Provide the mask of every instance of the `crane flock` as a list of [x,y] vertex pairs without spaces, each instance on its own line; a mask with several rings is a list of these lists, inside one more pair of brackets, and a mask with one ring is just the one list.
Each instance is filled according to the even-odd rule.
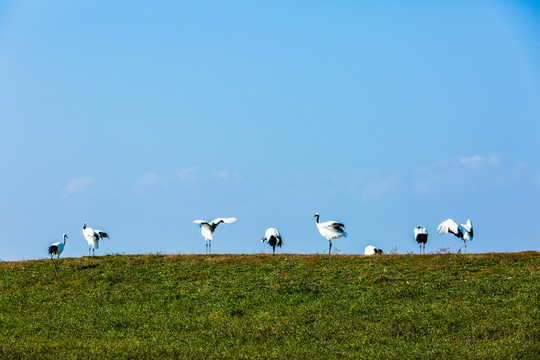
[[[452,219],[448,219],[437,226],[437,233],[440,235],[451,233],[464,242],[457,252],[460,253],[463,247],[466,253],[467,241],[472,241],[473,237],[473,225],[469,218],[465,224],[457,224]],[[332,246],[332,240],[348,236],[343,223],[332,220],[324,222],[319,222],[320,214],[316,212],[312,218],[316,218],[316,226],[320,234],[329,241],[329,255],[331,254]],[[214,233],[218,225],[222,223],[234,224],[238,218],[230,217],[228,218],[217,218],[209,222],[202,220],[194,220],[193,223],[198,225],[201,229],[201,233],[206,242],[206,254],[211,254],[211,243],[214,238]],[[87,222],[84,222],[82,233],[89,246],[89,254],[95,255],[95,250],[99,249],[99,243],[101,239],[110,238],[107,232],[100,230],[95,230],[87,226]],[[268,228],[260,242],[266,242],[272,247],[274,255],[276,246],[282,248],[283,242],[282,237],[279,231],[275,228]],[[63,233],[63,241],[53,243],[48,247],[48,252],[55,267],[58,266],[60,254],[64,251],[67,235]],[[428,232],[426,228],[418,225],[413,230],[415,240],[417,241],[421,253],[425,253],[425,248],[428,238]],[[384,251],[372,245],[368,245],[364,251],[364,255],[373,255],[382,254]],[[54,258],[56,255],[56,262]]]

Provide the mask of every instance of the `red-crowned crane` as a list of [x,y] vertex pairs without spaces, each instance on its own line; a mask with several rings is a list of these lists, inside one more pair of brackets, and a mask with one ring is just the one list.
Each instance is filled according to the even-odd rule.
[[231,224],[235,223],[237,219],[235,218],[217,218],[209,223],[203,220],[196,220],[192,222],[196,224],[201,228],[201,233],[206,241],[206,253],[211,255],[211,242],[214,238],[214,232],[216,228],[220,223],[224,223]]
[[371,245],[369,245],[365,248],[364,255],[376,255],[383,254],[383,252],[382,250],[375,247]]
[[[60,254],[63,252],[65,246],[66,240],[68,237],[64,232],[63,237],[63,242],[56,242],[50,245],[48,251],[48,253],[51,257],[51,259],[56,268],[59,262],[59,258]],[[57,255],[57,261],[55,264],[54,260],[54,256]]]
[[91,228],[87,227],[87,222],[84,222],[83,227],[83,235],[89,245],[89,257],[90,255],[90,251],[92,251],[92,255],[94,255],[95,250],[100,248],[99,247],[99,240],[103,238],[109,238],[109,235],[105,232],[101,230],[95,230]]
[[273,253],[274,255],[275,251],[276,246],[281,247],[283,243],[282,238],[278,230],[274,228],[268,228],[265,233],[264,237],[260,241],[263,242],[267,241],[269,245],[273,247]]
[[349,235],[344,231],[345,225],[335,221],[330,221],[319,223],[319,215],[320,214],[316,213],[311,219],[316,218],[316,224],[319,231],[322,236],[326,238],[329,242],[329,255],[331,254],[332,240],[342,237],[342,236],[346,237]]
[[470,220],[467,220],[466,224],[461,224],[459,225],[451,219],[447,219],[447,220],[443,222],[437,227],[437,231],[439,235],[450,233],[454,234],[455,236],[459,238],[464,242],[458,251],[459,254],[464,246],[465,247],[464,252],[466,252],[466,244],[467,240],[472,241],[473,237],[473,226]]
[[422,253],[422,247],[423,245],[423,250],[425,255],[425,245],[428,239],[428,233],[425,227],[421,227],[419,224],[415,229],[414,227],[414,233],[415,239],[419,245],[420,249],[420,253]]

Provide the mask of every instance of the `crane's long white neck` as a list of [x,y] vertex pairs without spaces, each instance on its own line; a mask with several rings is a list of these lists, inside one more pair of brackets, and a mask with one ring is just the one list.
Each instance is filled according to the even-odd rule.
[[63,234],[63,243],[65,244],[66,243],[67,235],[65,234]]

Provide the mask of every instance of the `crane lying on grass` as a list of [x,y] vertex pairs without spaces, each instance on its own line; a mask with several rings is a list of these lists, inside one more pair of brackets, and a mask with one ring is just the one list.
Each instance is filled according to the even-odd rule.
[[209,223],[203,220],[196,220],[192,222],[196,224],[201,228],[201,235],[205,238],[206,242],[206,254],[211,254],[211,242],[214,238],[214,232],[216,228],[220,223],[224,223],[231,224],[235,223],[237,219],[235,218],[217,218]]
[[99,247],[99,240],[103,238],[109,238],[109,235],[105,232],[101,230],[94,230],[91,228],[87,227],[87,222],[84,222],[83,227],[83,235],[88,243],[89,245],[89,257],[90,255],[90,251],[92,251],[92,255],[94,255],[95,250],[100,248]]
[[414,230],[414,233],[415,239],[419,245],[420,249],[420,253],[422,253],[422,244],[423,246],[423,250],[425,255],[425,245],[428,239],[428,233],[425,227],[421,227],[419,224]]
[[383,252],[382,250],[375,247],[371,245],[370,245],[365,248],[364,255],[374,255],[383,254]]
[[[51,260],[55,266],[56,267],[58,266],[60,253],[61,254],[63,251],[65,246],[66,240],[68,237],[64,232],[63,237],[63,242],[56,242],[50,245],[48,250],[48,254],[51,256]],[[57,260],[55,264],[54,257],[56,255],[57,255]]]
[[437,231],[439,235],[450,233],[454,234],[455,236],[459,238],[464,242],[458,251],[459,254],[464,246],[465,247],[464,252],[466,252],[466,244],[467,240],[472,241],[473,237],[473,226],[470,220],[468,219],[466,224],[461,224],[459,225],[451,219],[447,219],[447,220],[443,222],[437,227]]
[[261,239],[261,243],[267,241],[269,245],[273,247],[273,253],[274,255],[275,251],[276,246],[281,247],[283,243],[282,238],[278,230],[274,228],[268,228],[265,233],[265,236]]
[[312,218],[316,218],[316,224],[319,231],[322,236],[326,238],[329,242],[329,256],[331,253],[332,239],[336,239],[342,237],[342,236],[346,237],[349,235],[344,231],[345,225],[335,221],[328,221],[323,223],[319,223],[319,215],[320,214],[316,213]]

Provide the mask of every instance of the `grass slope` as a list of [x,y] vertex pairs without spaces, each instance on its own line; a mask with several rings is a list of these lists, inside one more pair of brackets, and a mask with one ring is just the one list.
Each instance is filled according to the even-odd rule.
[[319,358],[506,358],[538,358],[540,351],[539,322],[540,252],[506,254],[442,255],[335,256],[286,254],[280,255],[157,255],[88,257],[63,259],[57,272],[49,260],[0,263],[0,359],[35,358],[45,359],[106,358]]

